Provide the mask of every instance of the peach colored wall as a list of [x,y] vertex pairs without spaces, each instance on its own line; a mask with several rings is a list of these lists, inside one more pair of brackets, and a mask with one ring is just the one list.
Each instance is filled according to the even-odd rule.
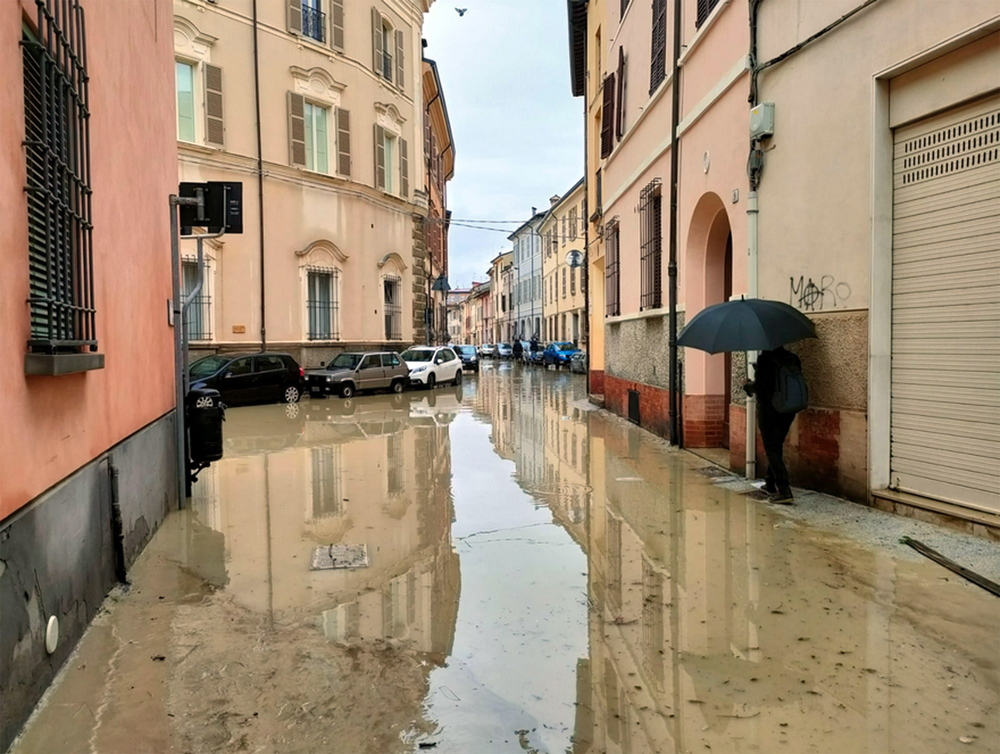
[[0,192],[0,322],[0,344],[7,357],[0,361],[0,415],[4,419],[0,445],[0,518],[5,517],[124,438],[173,409],[172,331],[167,323],[167,301],[171,294],[168,197],[176,188],[176,164],[171,4],[166,0],[85,0],[91,107],[90,158],[92,163],[94,275],[99,350],[107,360],[103,370],[58,377],[25,377],[23,359],[29,329],[26,222],[22,64],[19,44],[22,20],[19,4],[7,1],[0,6],[0,99],[4,107],[0,122]]

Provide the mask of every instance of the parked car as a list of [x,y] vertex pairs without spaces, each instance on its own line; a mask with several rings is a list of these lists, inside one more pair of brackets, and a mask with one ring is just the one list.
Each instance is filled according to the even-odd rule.
[[479,356],[482,358],[490,358],[495,357],[496,353],[496,346],[493,344],[483,344],[479,350]]
[[498,358],[512,358],[513,354],[513,350],[511,344],[504,343],[497,344],[496,354]]
[[526,350],[524,356],[526,363],[534,365],[542,365],[544,362],[544,345],[538,343],[537,350],[531,352],[530,347]]
[[408,368],[399,355],[393,352],[346,352],[340,354],[330,362],[318,369],[310,369],[305,376],[305,386],[311,396],[318,397],[330,394],[336,394],[343,398],[349,398],[361,391],[388,389],[395,393],[402,393],[408,382]]
[[404,352],[401,356],[409,369],[409,379],[412,384],[433,388],[436,384],[450,381],[457,385],[462,381],[462,361],[451,347],[415,346]]
[[587,374],[587,353],[583,351],[578,351],[570,356],[570,368],[571,372],[579,374]]
[[572,355],[580,350],[571,342],[557,342],[548,344],[543,352],[543,358],[545,366],[554,365],[558,367],[569,366]]
[[301,398],[304,371],[291,355],[284,353],[265,352],[250,354],[222,354],[206,356],[194,361],[189,367],[190,389],[213,388],[219,391],[221,401],[229,406],[259,402],[280,402],[295,403]]
[[479,371],[479,359],[476,351],[476,347],[471,345],[458,345],[452,347],[461,360],[464,369],[475,371]]

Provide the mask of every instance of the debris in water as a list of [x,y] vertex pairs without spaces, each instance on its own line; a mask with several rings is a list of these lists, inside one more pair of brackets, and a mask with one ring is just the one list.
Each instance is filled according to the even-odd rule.
[[369,566],[368,548],[366,544],[354,545],[331,545],[315,547],[312,553],[310,570],[324,570],[346,568],[357,568]]

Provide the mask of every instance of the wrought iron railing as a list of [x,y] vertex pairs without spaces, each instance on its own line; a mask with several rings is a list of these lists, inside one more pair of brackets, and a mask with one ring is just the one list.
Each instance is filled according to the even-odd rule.
[[303,3],[302,8],[302,31],[303,35],[325,44],[326,38],[326,14],[318,10]]
[[89,100],[84,15],[78,0],[36,0],[36,31],[22,35],[24,81],[26,176],[28,216],[30,335],[27,347],[33,352],[52,353],[82,349],[97,350],[94,300],[89,139]]
[[384,279],[384,302],[385,336],[387,340],[400,340],[402,336],[402,325],[401,278],[387,275]]
[[659,179],[654,179],[644,187],[640,195],[639,213],[640,217],[640,263],[641,283],[640,310],[662,307],[662,214],[661,183]]
[[211,325],[211,297],[207,295],[197,295],[186,308],[184,322],[188,341],[205,340],[211,340],[212,336]]
[[605,226],[605,281],[606,289],[605,316],[620,316],[620,271],[619,248],[619,221],[616,215]]
[[314,268],[308,274],[308,297],[306,304],[308,323],[307,340],[340,340],[339,315],[339,276],[336,270],[321,268]]

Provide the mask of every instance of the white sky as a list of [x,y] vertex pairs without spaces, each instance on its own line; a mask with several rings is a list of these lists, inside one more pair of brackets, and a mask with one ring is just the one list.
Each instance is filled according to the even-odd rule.
[[[455,141],[456,155],[455,175],[448,187],[448,206],[456,220],[528,220],[532,207],[547,208],[550,196],[568,191],[583,174],[583,98],[574,98],[570,91],[568,30],[565,0],[437,0],[424,20],[425,56],[437,63]],[[449,284],[454,288],[468,286],[473,280],[484,281],[490,260],[500,251],[511,248],[506,236],[517,227],[515,223],[488,226],[507,229],[502,233],[452,226],[449,237]],[[469,9],[460,17],[454,7]]]

